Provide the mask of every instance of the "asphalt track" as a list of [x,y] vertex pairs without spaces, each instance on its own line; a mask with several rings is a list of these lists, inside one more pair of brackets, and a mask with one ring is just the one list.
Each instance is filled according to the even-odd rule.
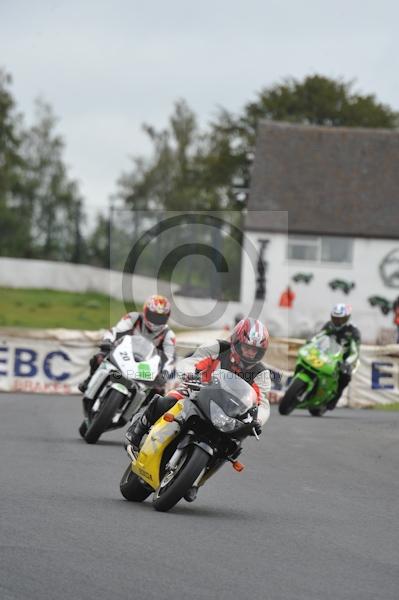
[[341,409],[319,420],[303,413],[281,418],[274,410],[260,442],[249,439],[245,456],[246,470],[239,475],[229,465],[204,487],[194,504],[182,503],[168,514],[155,513],[149,500],[141,505],[126,502],[119,494],[119,479],[128,462],[121,445],[122,431],[107,434],[96,446],[89,446],[79,439],[77,429],[81,416],[78,398],[0,394],[1,513],[1,543],[0,600],[38,600],[201,599],[324,600],[397,600],[399,596],[399,478],[399,413]]

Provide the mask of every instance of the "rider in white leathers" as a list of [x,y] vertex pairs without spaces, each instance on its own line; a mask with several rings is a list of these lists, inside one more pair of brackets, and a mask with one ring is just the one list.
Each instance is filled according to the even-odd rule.
[[158,376],[155,391],[161,392],[166,381],[173,376],[176,360],[176,340],[174,332],[166,325],[170,315],[170,303],[164,296],[153,295],[144,303],[143,312],[129,312],[113,327],[106,332],[100,346],[100,352],[94,355],[90,361],[90,374],[79,386],[80,391],[85,392],[92,376],[106,355],[117,340],[126,335],[140,335],[150,340],[159,351],[162,359],[162,373]]

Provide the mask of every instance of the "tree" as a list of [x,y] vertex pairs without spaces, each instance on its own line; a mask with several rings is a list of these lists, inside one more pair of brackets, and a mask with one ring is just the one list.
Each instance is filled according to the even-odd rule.
[[94,265],[94,266],[107,268],[109,266],[110,234],[109,228],[110,226],[109,219],[101,214],[97,214],[95,226],[92,232],[87,239],[88,257],[90,264]]
[[[132,229],[125,222],[126,232],[125,238],[132,240],[135,236],[130,234],[131,230],[139,231],[141,215],[137,214],[139,210],[147,210],[151,214],[154,210],[186,212],[199,210],[204,211],[219,211],[231,206],[230,177],[237,165],[237,158],[232,155],[227,141],[219,138],[217,133],[213,135],[205,134],[199,130],[194,113],[184,101],[180,101],[175,104],[174,110],[165,129],[158,131],[146,124],[144,129],[152,142],[153,148],[151,159],[135,158],[133,162],[133,171],[122,175],[118,182],[119,186],[118,196],[128,208],[133,208]],[[193,239],[193,231],[191,227],[174,229],[172,236],[156,235],[154,242],[142,256],[140,266],[136,266],[143,274],[156,276],[167,280],[173,271],[175,279],[187,289],[195,288],[199,294],[202,288],[212,287],[212,294],[218,294],[215,282],[210,281],[209,270],[209,261],[200,256],[190,256],[175,271],[170,263],[162,263],[162,257],[169,256],[173,249],[195,243],[206,244],[211,247],[223,243],[221,238],[213,239],[215,232],[211,227],[202,227],[199,223],[195,233],[202,238]],[[155,222],[158,216],[154,215]],[[178,241],[176,235],[180,236]]]
[[181,100],[176,103],[167,128],[159,131],[149,125],[142,126],[153,144],[152,157],[147,160],[140,157],[133,158],[133,170],[129,173],[123,173],[118,182],[118,195],[130,208],[151,210],[158,209],[173,211],[182,211],[213,209],[221,207],[222,202],[217,192],[217,181],[213,181],[216,172],[214,168],[211,144],[211,139],[199,131],[195,115],[185,101]]
[[374,95],[363,95],[353,92],[354,82],[347,82],[332,79],[319,75],[307,76],[303,81],[288,79],[282,83],[265,89],[258,93],[256,100],[249,103],[245,106],[242,114],[236,117],[224,109],[220,109],[219,118],[213,126],[215,130],[221,135],[233,136],[237,145],[241,142],[253,147],[255,140],[258,123],[262,119],[277,121],[285,121],[310,125],[354,127],[395,128],[399,125],[398,114],[388,106],[378,102]]
[[21,129],[21,117],[17,114],[14,99],[9,89],[12,80],[10,75],[0,69],[0,255],[23,256],[30,239],[29,220],[21,204],[22,192],[21,173],[24,168],[24,163],[21,153],[22,134]]
[[65,142],[54,132],[56,119],[49,105],[38,99],[36,106],[36,122],[30,129],[25,128],[21,115],[17,113],[14,99],[10,91],[11,76],[0,70],[0,255],[31,258],[41,258],[82,262],[85,256],[85,247],[82,231],[85,217],[81,198],[77,184],[68,175],[63,156]]
[[32,255],[49,260],[63,260],[82,263],[85,257],[85,247],[81,229],[85,220],[82,203],[77,183],[69,177],[63,156],[65,146],[61,137],[54,132],[57,120],[50,106],[41,100],[36,100],[36,123],[24,133],[23,152],[25,167],[23,175],[25,204],[30,206],[31,217]]

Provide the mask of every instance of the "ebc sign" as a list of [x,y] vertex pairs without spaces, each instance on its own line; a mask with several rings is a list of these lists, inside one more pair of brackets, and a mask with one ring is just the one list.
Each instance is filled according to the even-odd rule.
[[48,381],[62,382],[67,380],[71,374],[67,367],[71,359],[64,351],[59,350],[51,351],[40,356],[39,352],[31,348],[21,347],[11,348],[7,346],[0,346],[0,377],[33,378],[37,376],[45,377]]
[[373,361],[371,367],[371,388],[374,390],[379,390],[383,389],[387,390],[391,390],[395,388],[394,381],[394,367],[393,363],[384,361]]

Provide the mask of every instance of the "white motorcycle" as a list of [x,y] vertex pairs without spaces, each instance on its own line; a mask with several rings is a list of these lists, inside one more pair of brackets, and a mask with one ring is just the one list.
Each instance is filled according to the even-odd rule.
[[90,444],[95,444],[105,431],[123,427],[140,408],[145,404],[148,394],[159,374],[161,369],[161,358],[156,348],[151,341],[139,335],[127,335],[116,342],[110,353],[102,362],[91,378],[84,396],[85,418],[79,428],[80,435]]

